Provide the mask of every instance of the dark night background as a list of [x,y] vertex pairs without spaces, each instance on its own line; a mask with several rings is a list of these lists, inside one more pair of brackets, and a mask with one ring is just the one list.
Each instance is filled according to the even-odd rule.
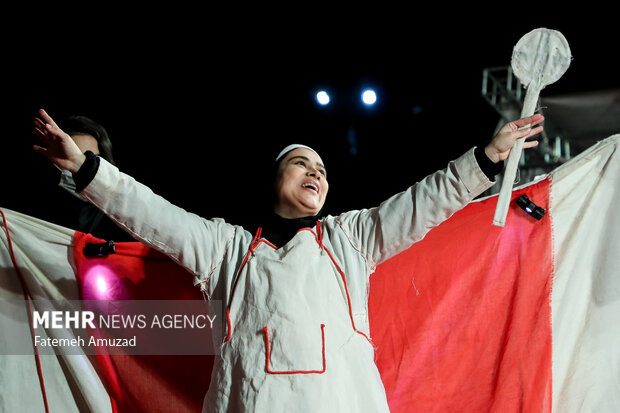
[[[53,200],[44,196],[54,171],[43,158],[33,153],[32,119],[40,106],[59,119],[68,114],[84,114],[103,124],[110,134],[118,167],[174,203],[206,217],[221,216],[235,223],[267,198],[264,188],[274,156],[286,143],[304,143],[318,150],[326,163],[330,185],[327,208],[331,214],[372,206],[440,168],[473,146],[491,138],[500,117],[481,95],[482,69],[509,65],[514,45],[524,34],[540,26],[561,31],[569,42],[574,60],[563,78],[541,91],[548,95],[615,88],[620,86],[617,73],[618,28],[597,19],[614,13],[597,10],[596,21],[574,9],[571,19],[553,13],[477,11],[439,6],[432,12],[391,10],[385,16],[367,8],[335,19],[327,13],[310,16],[285,10],[266,19],[248,13],[245,18],[207,8],[203,10],[152,10],[101,17],[92,9],[79,18],[56,21],[41,11],[4,35],[2,98],[2,186],[0,206],[34,215]],[[363,86],[375,87],[379,99],[374,108],[363,108],[358,97]],[[319,108],[313,94],[320,88],[332,91],[332,105]],[[354,133],[356,154],[352,154],[350,138]]]

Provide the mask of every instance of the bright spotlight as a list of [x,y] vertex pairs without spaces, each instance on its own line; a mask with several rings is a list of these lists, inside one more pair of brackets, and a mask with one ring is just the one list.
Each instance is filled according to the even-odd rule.
[[317,102],[321,105],[326,105],[330,102],[330,98],[327,92],[322,90],[323,91],[319,91],[316,95]]
[[363,91],[362,96],[362,101],[367,105],[372,105],[377,102],[376,101],[377,99],[375,91],[371,89],[368,89]]
[[124,293],[117,277],[115,273],[105,265],[97,264],[87,270],[84,281],[84,299],[87,300],[107,300],[120,297]]
[[101,294],[105,294],[108,290],[108,286],[106,281],[104,277],[102,276],[98,276],[96,283],[97,289]]

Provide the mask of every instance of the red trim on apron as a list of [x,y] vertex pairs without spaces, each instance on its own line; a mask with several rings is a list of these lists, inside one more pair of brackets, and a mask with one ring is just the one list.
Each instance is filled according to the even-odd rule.
[[322,360],[323,366],[322,370],[304,370],[282,371],[277,371],[271,370],[270,365],[270,347],[268,331],[268,326],[264,327],[266,351],[266,371],[271,374],[323,374],[326,370],[325,342],[325,334],[324,332],[325,324],[321,324],[322,344]]
[[[372,344],[370,338],[356,327],[354,320],[350,296],[345,274],[334,258],[328,248],[323,245],[323,232],[320,222],[316,220],[316,233],[310,228],[302,228],[296,232],[304,230],[310,231],[314,236],[317,243],[321,249],[326,252],[340,275],[343,283],[346,296],[347,304],[352,327],[355,332],[361,335]],[[227,308],[227,334],[224,343],[230,340],[233,331],[230,310],[241,272],[249,259],[250,255],[254,255],[254,251],[261,242],[277,250],[280,249],[268,241],[260,238],[263,229],[259,227],[253,239],[242,263],[237,273],[231,292]],[[323,370],[275,371],[271,370],[269,365],[270,361],[270,351],[268,331],[267,325],[263,329],[265,334],[266,348],[266,371],[271,374],[309,374],[311,373],[320,374],[326,371],[325,350],[325,336],[324,329],[325,325],[321,323],[321,329],[323,345]]]

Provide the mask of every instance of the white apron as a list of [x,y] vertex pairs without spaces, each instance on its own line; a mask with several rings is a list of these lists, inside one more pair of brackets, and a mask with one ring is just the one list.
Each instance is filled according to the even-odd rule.
[[[205,412],[291,412],[389,412],[386,397],[374,360],[374,351],[366,335],[354,326],[346,276],[322,240],[321,225],[318,221],[315,229],[303,228],[283,247],[278,248],[260,237],[260,228],[251,244],[234,282],[227,310],[228,334],[221,348],[221,359],[216,363],[212,384],[205,402]],[[354,383],[356,392],[350,393]]]

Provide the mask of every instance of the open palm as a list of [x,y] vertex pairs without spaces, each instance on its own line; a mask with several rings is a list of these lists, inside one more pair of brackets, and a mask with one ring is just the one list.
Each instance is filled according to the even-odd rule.
[[73,173],[77,172],[85,159],[85,156],[71,137],[59,128],[52,118],[42,109],[39,109],[39,117],[34,119],[34,133],[42,142],[44,146],[34,145],[33,148],[36,152],[46,157],[58,167],[69,171]]
[[[507,159],[511,150],[517,139],[528,138],[542,132],[542,126],[534,127],[539,124],[544,120],[544,116],[537,114],[530,117],[523,118],[506,124],[502,127],[492,141],[485,147],[485,151],[488,157],[494,162],[498,162]],[[524,143],[523,148],[530,148],[538,145],[538,141],[529,141]]]

